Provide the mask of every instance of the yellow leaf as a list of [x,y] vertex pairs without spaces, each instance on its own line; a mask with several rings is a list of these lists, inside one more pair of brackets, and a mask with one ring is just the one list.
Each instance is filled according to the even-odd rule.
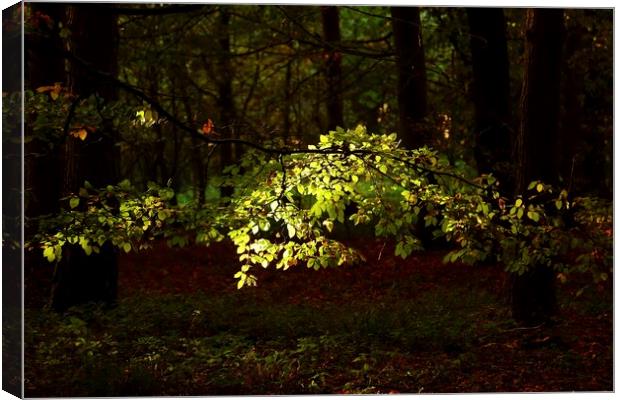
[[50,95],[53,100],[59,99],[58,98],[62,90],[62,85],[58,82],[51,86],[42,86],[36,89],[36,93],[41,93],[50,92]]
[[38,87],[36,90],[37,93],[42,93],[53,90],[54,88],[54,86],[40,86],[42,87]]
[[73,129],[70,133],[71,136],[81,139],[82,141],[85,140],[88,134],[88,132],[85,128],[82,128],[78,129]]

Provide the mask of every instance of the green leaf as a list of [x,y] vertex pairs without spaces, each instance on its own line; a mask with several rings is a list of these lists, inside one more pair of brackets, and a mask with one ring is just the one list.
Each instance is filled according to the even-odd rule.
[[537,212],[533,211],[528,211],[527,216],[532,220],[536,222],[538,222],[540,218],[540,216]]
[[290,224],[287,224],[287,231],[288,235],[290,238],[294,238],[295,236],[296,231],[294,226]]
[[119,187],[124,190],[130,190],[131,188],[131,182],[127,179],[125,179],[119,183]]
[[46,257],[49,262],[53,262],[55,258],[54,248],[52,247],[46,247],[43,252],[44,257]]
[[326,228],[329,231],[327,232],[332,232],[334,224],[333,221],[329,220],[325,220],[323,223],[323,224]]
[[515,207],[520,207],[523,203],[522,198],[521,200],[520,198],[516,200],[515,203]]
[[538,192],[542,192],[544,188],[543,184],[539,183],[536,186],[537,193]]
[[130,243],[128,242],[124,242],[126,243],[123,243],[122,247],[125,252],[128,253],[131,251],[132,247]]
[[72,209],[76,208],[79,204],[80,203],[80,199],[77,197],[72,197],[69,202],[69,204]]
[[482,203],[481,206],[482,211],[484,215],[488,215],[489,211],[489,207],[487,203]]
[[517,211],[517,216],[520,220],[521,219],[524,213],[524,212],[523,208],[519,208]]

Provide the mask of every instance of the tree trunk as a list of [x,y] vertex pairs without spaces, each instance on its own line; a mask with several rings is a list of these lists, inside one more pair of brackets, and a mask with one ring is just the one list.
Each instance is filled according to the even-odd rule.
[[[67,249],[57,267],[51,305],[55,309],[61,312],[74,305],[89,302],[102,302],[109,305],[115,304],[117,292],[117,252],[109,243],[105,243],[98,254],[87,256],[79,246],[73,246]],[[64,155],[64,179],[62,191],[64,195],[77,192],[86,179],[95,187],[101,187],[118,181],[119,151],[115,145],[117,138],[110,121],[104,121],[103,126],[87,136],[86,140],[82,141],[71,136],[65,138]],[[99,10],[107,5],[91,5],[81,4],[70,6],[68,14],[68,25],[71,31],[70,48],[73,53],[91,67],[115,76],[117,70],[117,49],[118,32],[115,14],[103,13]],[[70,62],[69,87],[72,92],[80,96],[95,94],[105,101],[114,100],[117,95],[115,87],[99,80],[84,66]]]
[[[542,180],[549,183],[556,184],[558,180],[559,170],[558,122],[560,97],[559,99],[562,49],[564,30],[562,9],[528,9],[526,19],[525,67],[521,101],[521,123],[517,143],[518,168],[517,173],[517,193],[522,193],[531,180]],[[545,322],[554,314],[556,302],[554,287],[555,273],[546,266],[534,265],[525,274],[514,277],[512,287],[512,316],[519,322],[530,325]]]
[[[31,127],[25,126],[24,159],[24,213],[25,221],[24,232],[27,239],[38,231],[38,217],[58,212],[61,189],[58,184],[61,179],[59,144],[51,137],[37,136]],[[52,85],[59,83],[64,86],[66,79],[64,60],[58,50],[64,45],[58,33],[58,24],[65,21],[66,5],[58,4],[28,3],[30,13],[35,29],[25,36],[25,46],[24,50],[25,60],[24,75],[26,79],[25,88],[35,91],[39,87]],[[24,255],[24,275],[29,278],[36,267],[52,268],[40,252],[26,251]]]
[[[584,27],[577,26],[567,32],[564,58],[565,62],[562,63],[562,75],[561,97],[563,104],[560,121],[560,138],[561,147],[560,174],[562,178],[562,186],[567,187],[570,192],[574,188],[575,172],[582,169],[578,159],[579,150],[583,142],[584,134],[581,128],[582,121],[581,117],[583,106],[579,98],[579,93],[585,93],[584,82],[583,76],[578,73],[574,65],[570,60],[580,49]],[[592,158],[596,159],[598,157],[593,154]]]
[[468,8],[467,13],[469,22],[473,72],[473,97],[475,108],[475,143],[474,154],[479,173],[484,174],[493,173],[499,180],[504,191],[512,193],[514,189],[514,177],[512,173],[510,128],[511,120],[509,67],[506,37],[506,26],[503,10],[499,8]]
[[[230,35],[229,31],[230,19],[230,14],[223,6],[219,15],[219,35],[218,39],[219,51],[217,63],[218,95],[217,103],[219,110],[219,123],[217,127],[218,131],[222,136],[227,138],[234,137],[236,133],[234,127],[235,117],[235,113],[232,84],[233,74],[230,59]],[[234,147],[230,144],[225,144],[221,146],[221,166],[224,167],[234,162]]]
[[[226,138],[235,138],[237,133],[235,127],[236,114],[234,105],[233,90],[232,86],[233,74],[231,62],[230,35],[229,29],[230,25],[230,14],[223,5],[219,15],[219,36],[218,40],[219,48],[219,53],[217,58],[218,97],[217,102],[219,110],[219,126],[216,127],[221,135]],[[220,146],[221,150],[220,168],[222,169],[236,161],[237,150],[233,144],[226,143]],[[229,197],[234,193],[234,188],[230,186],[225,185],[221,187],[221,192],[224,197]]]
[[[198,205],[204,204],[205,198],[206,181],[205,166],[203,159],[202,143],[196,138],[193,135],[191,139],[192,145],[191,151],[192,173],[192,181],[194,188],[194,197],[196,200]],[[194,122],[192,116],[193,114],[188,94],[187,94],[186,90],[183,94],[183,103],[185,110],[186,120]]]
[[541,180],[553,184],[557,183],[559,175],[558,120],[560,100],[559,96],[563,39],[564,34],[563,11],[559,9],[529,9],[526,16],[524,77],[521,98],[521,124],[517,140],[517,193],[522,193],[531,180]]
[[399,132],[405,148],[416,148],[426,144],[430,144],[430,138],[424,127],[423,121],[427,114],[427,90],[425,60],[421,33],[420,12],[418,7],[391,7],[391,15],[395,42],[396,58],[398,73],[398,86],[397,90],[399,114]]
[[[43,86],[50,86],[56,83],[65,84],[66,76],[64,60],[58,50],[64,46],[58,32],[58,22],[65,22],[65,5],[60,4],[30,3],[28,6],[35,22],[38,26],[37,31],[26,36],[25,51],[26,64],[24,72],[27,79],[27,86],[31,91]],[[33,136],[33,132],[29,131],[25,133],[31,139],[25,143],[25,149],[24,172],[26,197],[25,202],[25,215],[30,218],[57,212],[59,208],[58,200],[61,196],[59,184],[60,174],[58,152],[51,138],[47,139]],[[30,223],[26,228],[26,235],[33,234],[37,227]],[[47,16],[51,21],[48,25]]]
[[327,88],[327,100],[328,130],[335,130],[337,126],[343,127],[343,108],[342,85],[342,77],[341,64],[342,56],[337,47],[341,39],[339,15],[339,10],[337,6],[321,6],[321,11],[323,31],[323,37],[326,45],[325,52],[325,73]]
[[291,102],[292,98],[291,93],[292,69],[292,60],[289,60],[286,65],[285,79],[284,100],[283,110],[284,126],[283,132],[284,140],[288,143],[291,133]]
[[[21,144],[22,138],[21,121],[23,113],[21,92],[23,88],[22,73],[23,64],[21,59],[23,27],[22,19],[24,3],[18,3],[2,10],[2,53],[4,57],[2,63],[2,92],[8,94],[3,100],[2,152],[2,232],[3,236],[2,251],[2,367],[2,389],[18,397],[23,397],[23,354],[22,350],[23,328],[23,313],[22,298],[24,283],[22,277],[23,244],[21,239],[22,233],[23,191],[21,171],[23,161]],[[14,102],[9,99],[18,96]]]

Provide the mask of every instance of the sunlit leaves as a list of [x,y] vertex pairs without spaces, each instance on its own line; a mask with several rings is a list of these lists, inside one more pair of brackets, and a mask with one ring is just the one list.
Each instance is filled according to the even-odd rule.
[[81,128],[79,129],[75,129],[70,131],[70,135],[83,141],[85,140],[88,134],[88,132],[85,128]]
[[49,93],[50,96],[52,100],[57,100],[63,90],[61,83],[58,82],[51,86],[43,86],[36,89],[37,94],[38,93]]
[[135,116],[135,124],[150,127],[156,124],[159,120],[159,116],[157,112],[149,107],[145,107],[147,108],[136,111]]
[[69,204],[72,209],[77,207],[79,205],[80,201],[79,197],[72,197],[69,202]]
[[[358,127],[349,131],[338,129],[322,136],[311,152],[274,157],[250,149],[239,164],[227,167],[222,182],[236,189],[229,199],[214,195],[207,204],[175,203],[178,194],[171,188],[149,183],[145,192],[134,189],[128,180],[97,190],[88,184],[69,200],[71,209],[46,222],[31,245],[42,248],[44,256],[51,262],[59,261],[65,243],[79,245],[87,255],[97,251],[106,241],[126,252],[148,247],[153,240],[163,238],[169,246],[185,246],[191,243],[208,244],[228,237],[234,245],[242,268],[235,276],[239,288],[256,285],[256,277],[247,272],[254,267],[286,269],[304,266],[314,269],[344,265],[363,261],[362,254],[334,237],[350,224],[367,225],[377,236],[395,240],[395,256],[405,258],[423,248],[418,238],[423,229],[435,237],[443,237],[453,248],[444,261],[472,263],[489,260],[503,263],[510,272],[523,273],[533,265],[548,265],[558,269],[567,269],[564,259],[569,252],[583,253],[575,260],[584,271],[596,271],[595,265],[611,265],[611,208],[587,197],[569,201],[568,193],[539,182],[532,182],[527,192],[513,200],[502,198],[496,190],[495,178],[487,175],[468,182],[461,167],[452,166],[446,158],[429,148],[402,150],[395,135],[376,135]],[[569,217],[574,225],[569,227],[566,222]]]
[[56,258],[54,248],[52,247],[45,247],[43,251],[43,255],[49,262],[53,262]]

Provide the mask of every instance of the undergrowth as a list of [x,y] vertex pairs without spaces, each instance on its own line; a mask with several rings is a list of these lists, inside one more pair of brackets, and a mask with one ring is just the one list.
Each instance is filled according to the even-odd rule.
[[[26,396],[100,396],[266,394],[441,392],[527,390],[539,388],[505,380],[520,370],[520,380],[531,365],[552,360],[551,370],[566,375],[585,377],[590,366],[578,351],[567,350],[561,340],[549,341],[547,333],[536,331],[536,335],[525,339],[509,317],[508,311],[495,296],[485,291],[462,288],[437,288],[420,294],[414,299],[400,298],[394,290],[379,298],[361,296],[345,304],[331,302],[296,304],[249,296],[241,291],[224,294],[193,293],[189,294],[136,295],[123,299],[113,310],[90,305],[77,307],[62,315],[43,310],[28,310],[26,316]],[[492,370],[502,378],[490,375],[472,383],[477,373]],[[571,389],[570,383],[558,381],[559,388]],[[528,347],[540,339],[542,346],[533,350]]]

